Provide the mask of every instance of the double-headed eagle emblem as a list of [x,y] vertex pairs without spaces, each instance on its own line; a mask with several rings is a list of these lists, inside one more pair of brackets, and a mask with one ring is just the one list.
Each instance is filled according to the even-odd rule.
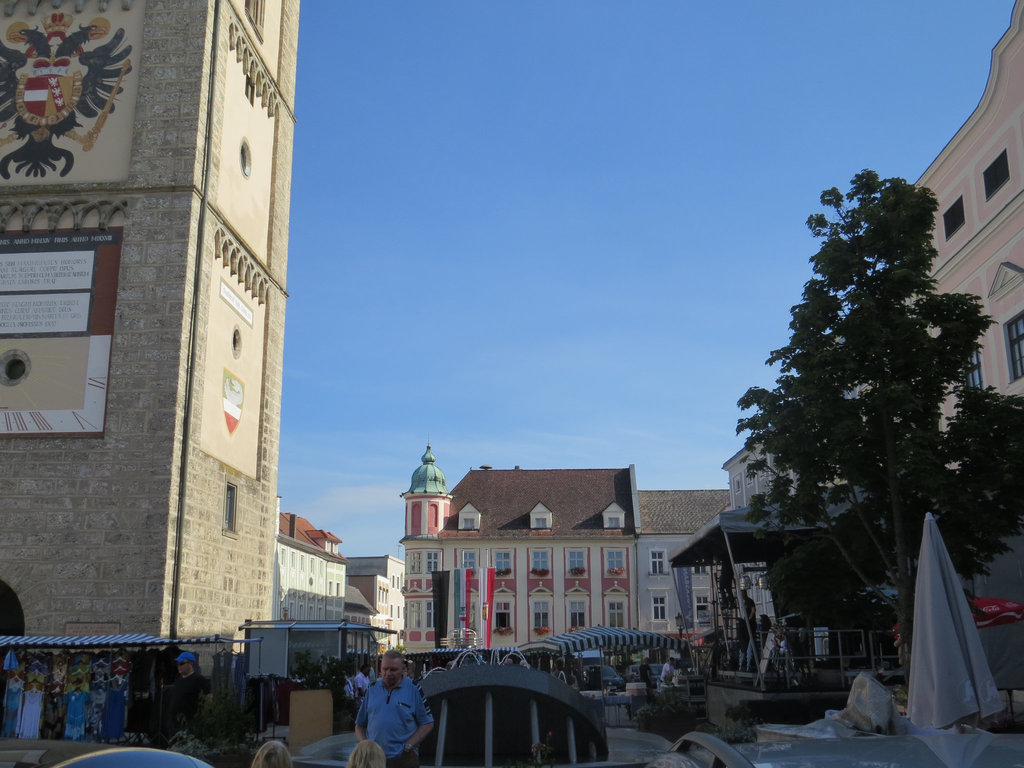
[[[123,79],[131,70],[131,45],[123,45],[124,29],[118,29],[107,42],[90,49],[90,45],[110,35],[110,22],[103,18],[96,18],[72,32],[73,16],[62,13],[53,13],[44,17],[41,30],[21,21],[11,24],[6,31],[6,41],[17,47],[9,48],[0,42],[0,147],[20,141],[21,145],[0,158],[0,178],[10,179],[12,174],[41,178],[54,171],[63,177],[71,171],[75,160],[74,152],[54,144],[55,139],[70,139],[80,144],[85,151],[92,149],[120,92]],[[92,121],[91,127],[82,134],[75,129],[84,129],[79,117]]]

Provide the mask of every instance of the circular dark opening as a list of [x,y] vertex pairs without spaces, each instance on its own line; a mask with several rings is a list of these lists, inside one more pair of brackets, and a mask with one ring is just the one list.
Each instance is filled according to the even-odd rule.
[[27,367],[24,360],[15,357],[7,362],[4,370],[6,378],[11,382],[15,382],[24,377],[27,371]]

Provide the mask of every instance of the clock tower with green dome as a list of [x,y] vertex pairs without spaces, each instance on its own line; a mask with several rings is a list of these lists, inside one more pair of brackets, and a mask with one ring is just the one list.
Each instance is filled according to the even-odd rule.
[[429,444],[421,459],[421,465],[413,472],[409,489],[403,495],[406,506],[405,540],[421,537],[436,538],[449,514],[451,497],[447,488],[445,474],[439,466]]

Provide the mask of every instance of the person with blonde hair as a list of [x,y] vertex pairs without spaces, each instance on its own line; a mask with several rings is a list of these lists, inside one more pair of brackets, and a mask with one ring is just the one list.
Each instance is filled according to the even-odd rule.
[[256,753],[251,764],[251,768],[292,768],[293,764],[290,754],[286,746],[282,742],[275,740],[267,740],[259,749]]
[[384,751],[376,742],[369,740],[365,740],[358,743],[347,761],[346,768],[385,768],[386,764],[386,757]]

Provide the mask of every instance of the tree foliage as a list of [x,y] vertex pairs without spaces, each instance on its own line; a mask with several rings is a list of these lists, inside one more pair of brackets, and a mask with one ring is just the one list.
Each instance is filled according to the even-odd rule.
[[935,513],[954,561],[963,577],[985,572],[985,564],[1006,549],[1004,539],[1020,531],[1024,504],[1024,409],[1019,399],[966,385],[980,336],[991,323],[974,295],[938,292],[930,270],[936,255],[931,238],[937,204],[933,193],[897,178],[883,179],[867,169],[855,176],[845,196],[836,187],[821,193],[825,212],[809,216],[808,226],[822,246],[812,258],[813,276],[805,286],[801,302],[792,309],[790,343],[771,353],[767,363],[780,367],[775,388],[750,388],[739,401],[740,408],[752,412],[739,420],[737,432],[748,432],[746,448],[754,457],[748,471],[767,474],[768,489],[751,500],[751,518],[821,526],[818,536],[790,555],[823,568],[809,572],[782,564],[772,572],[773,584],[785,593],[790,611],[820,607],[823,595],[853,600],[848,577],[857,576],[865,602],[888,605],[909,641],[915,569],[925,512]]

